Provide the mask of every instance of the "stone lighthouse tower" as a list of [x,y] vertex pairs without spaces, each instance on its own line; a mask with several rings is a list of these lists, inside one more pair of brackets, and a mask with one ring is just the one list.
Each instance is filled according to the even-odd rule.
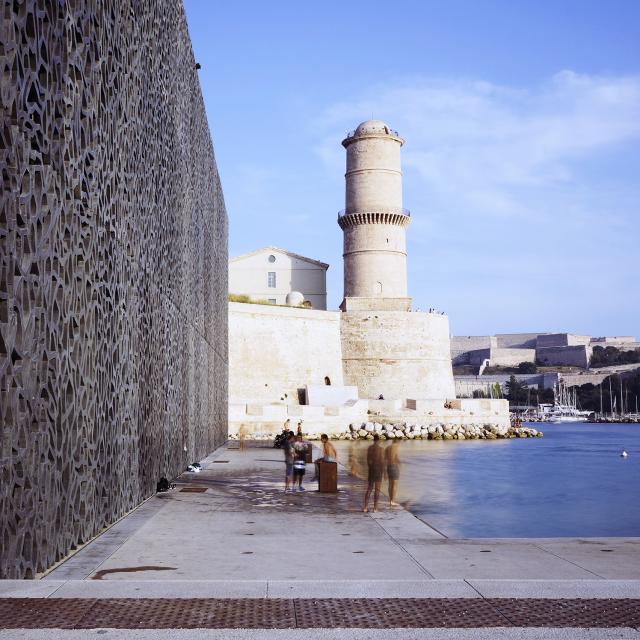
[[412,305],[407,293],[406,245],[405,231],[410,221],[409,213],[402,205],[402,179],[400,150],[405,141],[382,121],[370,120],[362,123],[341,142],[346,150],[346,182],[345,209],[339,213],[338,221],[344,236],[344,299],[340,309],[344,311],[371,310],[408,311]]

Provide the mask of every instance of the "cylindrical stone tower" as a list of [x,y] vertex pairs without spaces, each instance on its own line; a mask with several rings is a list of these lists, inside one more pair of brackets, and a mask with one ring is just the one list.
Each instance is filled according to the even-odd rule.
[[347,151],[345,209],[339,213],[338,222],[344,233],[344,300],[341,306],[342,310],[410,310],[411,301],[407,294],[406,253],[405,229],[410,221],[409,212],[402,207],[402,179],[400,150],[405,141],[382,121],[370,120],[362,123],[341,142]]

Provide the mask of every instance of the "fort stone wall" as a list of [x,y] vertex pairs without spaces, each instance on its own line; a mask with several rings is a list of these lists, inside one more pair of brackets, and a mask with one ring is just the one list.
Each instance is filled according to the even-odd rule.
[[447,316],[431,313],[392,311],[354,311],[342,313],[341,324],[342,353],[345,384],[358,386],[362,398],[378,398],[381,394],[386,398],[414,398],[418,399],[435,398],[455,398],[455,393],[449,343],[449,324]]
[[240,303],[229,303],[229,358],[230,364],[229,395],[231,403],[276,403],[297,404],[301,398],[298,392],[308,384],[324,384],[327,376],[332,385],[343,385],[343,379],[340,334],[340,312]]

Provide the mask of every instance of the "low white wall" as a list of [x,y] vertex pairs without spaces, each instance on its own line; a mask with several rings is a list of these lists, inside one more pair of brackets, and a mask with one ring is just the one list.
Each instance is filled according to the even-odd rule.
[[251,402],[256,403],[275,402],[298,403],[298,390],[308,384],[323,384],[326,375],[334,385],[343,385],[340,333],[340,312],[333,312],[237,303],[229,303],[229,392],[230,402]]
[[492,349],[490,355],[490,362],[492,366],[516,366],[522,362],[529,362],[534,363],[536,359],[536,349],[508,348],[499,348],[497,349]]

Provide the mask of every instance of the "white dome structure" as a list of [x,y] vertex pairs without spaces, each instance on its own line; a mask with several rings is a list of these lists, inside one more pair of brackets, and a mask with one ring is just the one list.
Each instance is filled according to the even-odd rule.
[[286,297],[286,304],[289,306],[301,306],[305,299],[304,296],[301,292],[295,291],[291,291],[293,292],[288,293]]
[[363,122],[359,124],[354,133],[358,136],[365,135],[388,134],[392,133],[390,127],[382,121],[371,119]]

